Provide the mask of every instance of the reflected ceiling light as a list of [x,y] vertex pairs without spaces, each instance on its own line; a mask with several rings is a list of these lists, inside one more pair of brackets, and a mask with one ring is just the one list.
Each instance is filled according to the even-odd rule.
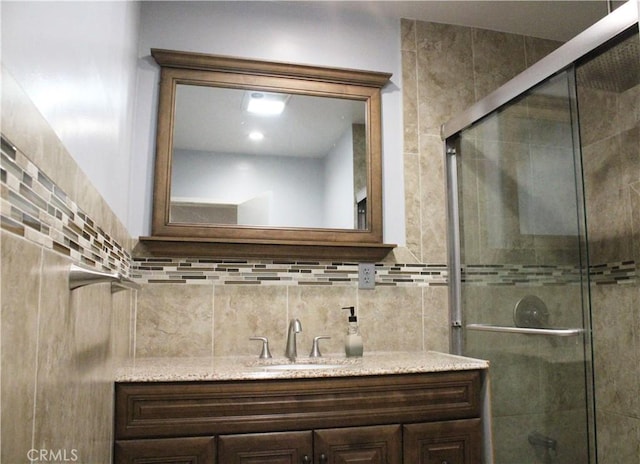
[[259,115],[270,116],[278,115],[282,113],[284,109],[289,96],[284,94],[258,92],[250,91],[245,94],[245,108],[248,112]]
[[254,141],[259,141],[263,139],[264,138],[264,134],[261,132],[257,131],[253,131],[249,134],[249,138]]

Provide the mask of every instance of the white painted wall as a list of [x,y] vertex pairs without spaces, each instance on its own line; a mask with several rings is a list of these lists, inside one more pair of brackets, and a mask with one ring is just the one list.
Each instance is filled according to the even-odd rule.
[[140,5],[134,2],[4,2],[0,4],[2,32],[1,57],[3,65],[22,87],[49,123],[77,163],[132,234],[134,229],[128,223],[130,191],[131,135],[133,130],[134,96],[137,68],[136,48],[138,41]]
[[133,235],[146,235],[150,233],[155,122],[157,99],[158,69],[149,55],[150,48],[160,48],[228,55],[251,58],[380,71],[393,72],[392,82],[383,91],[383,100],[384,238],[387,243],[405,244],[402,142],[400,20],[376,14],[375,9],[367,13],[353,11],[336,2],[238,2],[142,2],[138,69],[139,73],[134,147],[133,174],[135,181],[131,197],[130,225]]
[[180,198],[195,199],[210,199],[214,202],[226,204],[240,204],[270,192],[270,226],[323,227],[324,183],[324,163],[322,159],[314,158],[297,158],[277,156],[230,154],[216,153],[214,157],[210,152],[183,150],[175,153],[172,175],[172,196]]
[[355,228],[355,199],[354,190],[353,133],[350,127],[342,136],[325,158],[324,165],[324,181],[325,189],[324,215],[326,227],[351,229]]

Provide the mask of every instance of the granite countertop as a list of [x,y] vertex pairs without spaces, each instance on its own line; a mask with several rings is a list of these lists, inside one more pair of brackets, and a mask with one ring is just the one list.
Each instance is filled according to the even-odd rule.
[[287,358],[276,358],[261,360],[253,356],[190,358],[144,358],[134,360],[119,369],[116,375],[116,382],[150,382],[281,379],[298,378],[312,378],[402,374],[485,369],[490,366],[487,361],[431,351],[427,352],[378,352],[366,353],[360,358],[347,358],[343,355],[326,355],[319,359],[299,358],[295,364],[299,368],[291,369],[292,364]]

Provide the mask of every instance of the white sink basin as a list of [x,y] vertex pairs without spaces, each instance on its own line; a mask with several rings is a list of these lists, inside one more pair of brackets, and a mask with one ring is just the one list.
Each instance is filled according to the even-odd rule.
[[278,371],[295,370],[316,370],[333,369],[337,368],[344,367],[344,365],[338,364],[322,364],[280,364],[268,365],[260,366],[261,369]]
[[286,359],[274,359],[251,362],[247,367],[263,372],[281,372],[327,370],[353,367],[359,364],[360,359],[352,358],[299,358],[294,362],[290,362]]

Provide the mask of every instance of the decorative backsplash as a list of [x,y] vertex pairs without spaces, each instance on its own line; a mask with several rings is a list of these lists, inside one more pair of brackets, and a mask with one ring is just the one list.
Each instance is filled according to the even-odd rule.
[[637,283],[639,274],[638,263],[632,260],[615,263],[609,263],[594,265],[590,266],[590,275],[591,283],[598,285],[621,284],[632,284]]
[[[575,284],[581,283],[582,274],[580,267],[571,265],[525,265],[519,264],[475,265],[471,264],[462,266],[462,281],[468,284],[482,286],[545,286]],[[590,266],[590,283],[597,285],[626,284],[636,283],[638,276],[638,270],[634,260],[620,262],[599,264]]]
[[[134,258],[131,267],[131,277],[142,283],[177,283],[210,284],[299,285],[358,285],[358,263],[275,260],[256,261],[209,259]],[[376,266],[376,285],[397,286],[446,286],[448,279],[447,266],[443,264],[432,265],[426,264],[378,264]]]
[[[255,261],[194,258],[133,258],[130,276],[140,283],[175,283],[198,284],[309,285],[355,286],[358,282],[358,263],[274,260]],[[546,286],[576,284],[582,283],[580,268],[568,265],[465,265],[462,270],[463,281],[468,284],[483,286]],[[376,285],[387,286],[446,286],[448,282],[448,272],[446,264],[378,264],[376,266]],[[638,273],[635,260],[591,266],[590,275],[591,283],[598,285],[629,284],[636,282]]]
[[[291,285],[358,286],[358,263],[282,260],[253,260],[190,258],[132,258],[128,252],[89,217],[43,172],[3,137],[1,141],[1,159],[0,178],[2,189],[1,228],[92,267],[118,271],[144,284],[176,283],[219,285]],[[569,265],[526,265],[516,264],[486,265],[463,265],[462,276],[465,283],[482,286],[516,286],[563,285],[580,283],[580,268]],[[376,263],[376,286],[446,286],[448,282],[447,264],[396,264]],[[590,269],[591,282],[597,285],[628,284],[637,282],[638,272],[636,261],[628,261],[592,265]]]
[[1,152],[0,175],[2,198],[0,225],[3,229],[52,250],[67,256],[90,267],[119,272],[128,276],[131,257],[127,251],[79,208],[51,179],[2,136],[1,143]]
[[489,286],[505,286],[509,285],[516,286],[560,285],[580,282],[581,273],[578,267],[571,265],[532,265],[510,264],[482,265],[484,264],[470,264],[462,266],[462,280],[467,284]]

